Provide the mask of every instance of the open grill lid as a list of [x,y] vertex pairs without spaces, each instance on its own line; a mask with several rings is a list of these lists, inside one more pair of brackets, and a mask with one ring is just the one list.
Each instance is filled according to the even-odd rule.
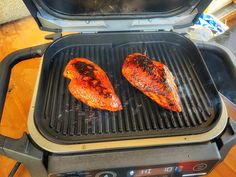
[[93,32],[116,31],[148,31],[169,30],[180,31],[192,25],[197,20],[199,16],[209,4],[213,0],[23,0],[29,10],[42,30],[58,32],[64,31],[75,32]]

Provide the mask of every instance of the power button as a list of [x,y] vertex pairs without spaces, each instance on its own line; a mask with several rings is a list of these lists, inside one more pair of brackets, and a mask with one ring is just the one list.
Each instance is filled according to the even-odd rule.
[[111,171],[103,171],[98,173],[94,176],[97,177],[117,177],[117,174],[115,172]]
[[207,164],[205,163],[199,163],[201,164],[197,164],[193,167],[193,171],[197,171],[196,172],[205,170],[207,168]]

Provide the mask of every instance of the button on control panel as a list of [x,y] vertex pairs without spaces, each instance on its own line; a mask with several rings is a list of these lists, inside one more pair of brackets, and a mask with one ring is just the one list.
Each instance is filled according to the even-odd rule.
[[196,172],[205,170],[207,168],[207,164],[205,163],[202,163],[198,164],[193,167],[193,171],[195,171]]
[[111,171],[103,171],[98,173],[94,176],[97,177],[117,177],[117,174],[115,172]]

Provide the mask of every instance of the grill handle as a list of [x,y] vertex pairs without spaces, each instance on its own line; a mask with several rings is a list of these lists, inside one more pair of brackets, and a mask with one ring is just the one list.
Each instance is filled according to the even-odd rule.
[[229,118],[227,126],[224,132],[221,136],[218,142],[218,146],[220,150],[220,153],[223,158],[224,159],[227,154],[234,145],[236,145],[236,105],[232,102],[226,97],[223,94],[219,93],[219,94],[223,100],[225,104]]
[[[17,139],[13,139],[2,135],[0,135],[0,155],[3,155],[15,160],[18,162],[23,163],[27,168],[32,176],[37,173],[39,177],[48,177],[47,172],[43,162],[44,152],[40,149],[30,142],[30,140],[25,133],[21,138]],[[5,100],[8,88],[12,68],[18,63],[24,60],[33,59],[33,58],[42,56],[49,45],[49,43],[40,45],[15,51],[4,58],[0,63],[0,124],[1,121]]]
[[226,128],[224,132],[221,136],[217,144],[218,144],[218,145],[222,159],[224,159],[232,147],[236,145],[236,121],[233,119],[231,118],[230,117]]
[[27,48],[15,51],[4,58],[0,63],[0,123],[1,121],[2,116],[5,100],[8,88],[11,72],[12,68],[18,63],[24,60],[32,59],[33,58],[42,56],[45,50],[48,46],[50,44],[42,44],[44,45],[40,45],[33,47]]

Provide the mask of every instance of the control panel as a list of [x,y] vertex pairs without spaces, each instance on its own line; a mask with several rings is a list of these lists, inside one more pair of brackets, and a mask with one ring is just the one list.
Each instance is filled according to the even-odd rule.
[[49,176],[52,177],[103,177],[182,177],[195,176],[199,176],[206,175],[212,168],[216,162],[213,160],[214,161],[194,162],[190,162],[182,163],[167,165],[158,166],[144,167],[139,167],[114,169],[100,170],[86,172],[72,172],[60,174],[53,174]]

